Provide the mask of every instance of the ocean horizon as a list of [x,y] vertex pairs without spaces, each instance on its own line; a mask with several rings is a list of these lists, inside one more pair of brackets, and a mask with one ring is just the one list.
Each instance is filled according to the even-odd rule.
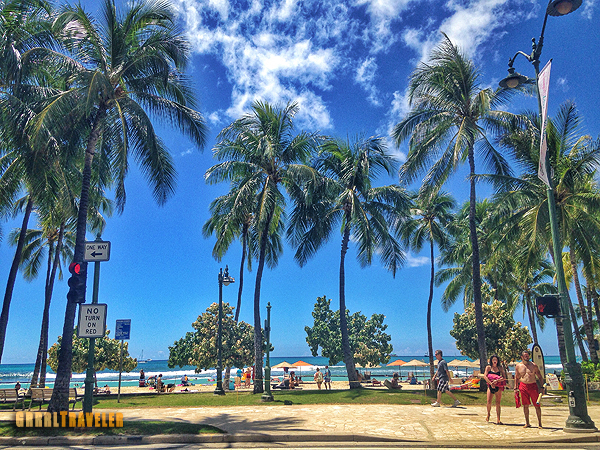
[[[122,372],[122,386],[136,386],[139,378],[139,371],[143,369],[147,377],[163,374],[163,381],[168,382],[178,381],[186,374],[193,384],[214,384],[216,375],[216,369],[203,370],[196,374],[194,366],[169,368],[166,360],[152,360],[139,364],[132,372]],[[0,364],[0,388],[10,388],[19,381],[23,388],[28,388],[35,366],[34,362],[31,364]],[[419,379],[429,378],[429,366],[411,366],[407,364],[402,366],[386,366],[366,369],[360,368],[361,372],[366,370],[371,372],[371,376],[384,378],[391,377],[394,372],[399,372],[401,376],[406,376],[410,371]],[[324,357],[301,357],[271,357],[270,362],[272,366],[285,361],[292,364],[300,360],[310,365],[293,369],[298,376],[305,376],[312,377],[317,367],[321,369],[330,362]],[[96,373],[98,386],[108,385],[112,387],[118,385],[119,371],[105,370]],[[545,356],[545,372],[561,371],[562,367],[559,356]],[[333,380],[340,381],[347,379],[345,365],[341,362],[330,366]],[[428,357],[404,355],[391,357],[390,362],[400,359],[407,362],[416,360],[428,363]],[[472,373],[473,368],[455,367],[449,367],[456,377],[465,377]],[[85,373],[72,374],[71,387],[82,387],[84,383]],[[46,387],[52,387],[55,379],[55,373],[48,367],[46,378]],[[448,362],[454,359],[463,360],[471,360],[461,355],[447,355],[443,356]],[[276,368],[271,370],[271,376],[283,376],[283,369]]]

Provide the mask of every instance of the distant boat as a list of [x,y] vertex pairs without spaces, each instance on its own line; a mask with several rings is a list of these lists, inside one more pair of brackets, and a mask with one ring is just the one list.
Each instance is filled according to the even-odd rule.
[[139,365],[139,363],[146,363],[151,361],[153,360],[149,358],[147,359],[143,359],[143,349],[141,353],[141,354],[137,361]]

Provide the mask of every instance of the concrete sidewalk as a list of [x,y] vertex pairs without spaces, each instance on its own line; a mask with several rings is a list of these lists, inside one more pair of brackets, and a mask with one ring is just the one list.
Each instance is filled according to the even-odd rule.
[[[522,443],[535,443],[600,442],[600,433],[567,433],[562,430],[569,413],[567,405],[543,407],[543,428],[523,428],[524,421],[523,408],[506,407],[502,409],[503,426],[485,422],[486,408],[482,406],[473,406],[452,408],[448,406],[437,408],[421,405],[263,405],[254,406],[123,409],[124,420],[166,420],[212,425],[226,431],[226,435],[192,436],[167,435],[136,437],[116,437],[28,438],[0,438],[0,445],[72,445],[76,443],[86,445],[114,445],[168,442],[203,443],[237,442],[401,442],[440,447],[446,443],[482,446],[492,446]],[[600,427],[600,407],[595,406],[588,409],[591,418]],[[537,425],[535,411],[530,407],[531,423]],[[7,420],[15,416],[11,413],[1,413],[0,419]],[[492,421],[496,412],[492,407]]]

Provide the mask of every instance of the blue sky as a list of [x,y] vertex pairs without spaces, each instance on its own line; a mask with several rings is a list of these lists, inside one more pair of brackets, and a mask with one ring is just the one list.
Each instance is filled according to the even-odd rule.
[[[301,106],[295,122],[298,128],[343,137],[361,134],[386,136],[407,111],[406,90],[409,75],[446,33],[481,68],[481,87],[494,86],[506,75],[507,61],[519,50],[530,53],[531,37],[539,37],[546,2],[525,0],[426,0],[282,1],[174,0],[182,30],[187,34],[194,50],[189,70],[210,129],[207,147],[201,153],[182,137],[165,128],[158,128],[173,155],[178,172],[177,192],[163,208],[153,203],[151,192],[133,163],[126,183],[127,204],[123,215],[110,217],[103,238],[112,242],[111,260],[101,264],[100,302],[108,304],[108,328],[114,331],[115,319],[131,319],[130,354],[166,360],[169,346],[191,329],[191,322],[218,298],[217,273],[226,263],[237,280],[241,249],[235,244],[220,264],[210,256],[214,240],[202,238],[201,228],[208,217],[208,204],[228,187],[205,185],[203,175],[215,162],[211,151],[219,131],[246,111],[256,98],[280,105],[293,99]],[[360,269],[352,247],[346,261],[346,303],[351,312],[384,313],[395,354],[424,355],[427,347],[425,320],[430,261],[426,254],[409,254],[407,265],[394,278],[376,262],[370,268]],[[312,324],[312,309],[317,297],[325,295],[337,305],[340,238],[334,238],[303,268],[298,267],[288,244],[276,270],[265,270],[262,287],[262,319],[267,301],[272,303],[272,339],[276,356],[309,356],[304,327]],[[568,16],[548,19],[541,65],[553,57],[549,106],[551,116],[565,99],[575,100],[583,118],[585,132],[596,138],[600,131],[597,103],[600,98],[598,49],[600,44],[598,0],[584,0],[582,7]],[[27,363],[35,361],[43,303],[43,280],[26,283],[19,275],[12,302],[3,363]],[[439,305],[442,288],[437,288],[433,309],[434,346],[450,354],[459,354],[449,333],[454,312],[463,310],[460,304],[445,314]],[[67,287],[64,280],[56,285],[51,311],[50,344],[62,333]],[[251,323],[254,272],[246,274],[241,319]],[[461,203],[468,197],[466,174],[458,172],[446,186]],[[0,247],[0,282],[3,289],[14,251],[5,238]],[[558,354],[553,321],[540,338],[545,354]],[[520,97],[507,107],[514,111],[537,108],[535,97]],[[533,77],[533,67],[521,56],[514,62],[518,72]],[[224,288],[224,301],[236,302],[236,284]],[[391,146],[390,150],[402,161],[408,149]],[[5,237],[19,223],[12,221],[2,225]],[[87,0],[81,3],[91,12],[96,12],[97,3]],[[480,197],[489,193],[489,188],[478,186]],[[117,0],[118,8],[126,2]]]

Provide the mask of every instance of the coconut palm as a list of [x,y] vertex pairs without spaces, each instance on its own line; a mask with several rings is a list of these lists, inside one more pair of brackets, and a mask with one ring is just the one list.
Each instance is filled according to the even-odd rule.
[[402,220],[408,216],[410,203],[409,197],[403,189],[396,185],[374,187],[373,184],[380,174],[391,175],[394,169],[393,159],[387,152],[382,138],[371,137],[348,141],[329,139],[322,145],[314,166],[324,178],[316,178],[291,194],[297,205],[293,214],[288,234],[297,249],[295,258],[302,267],[331,236],[337,224],[341,225],[342,241],[339,272],[340,327],[341,331],[343,356],[351,388],[359,387],[348,331],[345,291],[345,260],[351,239],[357,246],[357,257],[362,267],[370,265],[376,253],[394,275],[404,262],[405,255],[401,246],[394,236]]
[[439,188],[464,160],[468,160],[470,175],[470,191],[469,228],[472,253],[472,272],[473,294],[481,368],[483,372],[487,360],[482,310],[479,244],[475,214],[476,194],[476,182],[475,151],[479,152],[492,173],[506,174],[510,172],[508,163],[487,138],[485,130],[498,130],[501,125],[514,119],[514,115],[494,109],[504,102],[510,94],[504,90],[479,89],[480,73],[469,59],[444,35],[444,39],[433,51],[429,62],[420,64],[410,77],[409,90],[409,99],[412,109],[406,117],[393,128],[392,136],[398,145],[409,139],[409,152],[406,161],[400,169],[401,180],[412,183],[420,173],[427,171],[421,190],[426,191]]
[[0,362],[2,358],[11,300],[16,279],[27,226],[34,206],[36,189],[41,189],[40,185],[52,179],[48,172],[53,166],[52,158],[45,150],[49,145],[33,147],[24,136],[25,122],[31,110],[19,107],[30,94],[22,85],[24,57],[33,48],[40,45],[49,45],[51,41],[50,26],[51,8],[47,2],[34,0],[14,0],[0,3],[0,120],[1,124],[0,143],[0,209],[4,213],[8,205],[12,205],[22,189],[29,191],[28,202],[23,210],[22,233],[18,241],[7,281],[0,318]]
[[[573,273],[577,273],[577,264],[582,261],[586,275],[586,265],[595,265],[594,250],[599,246],[600,222],[597,212],[600,205],[600,193],[593,178],[600,161],[600,143],[580,134],[580,119],[575,106],[571,101],[560,106],[557,116],[548,120],[547,133],[548,150],[553,168],[556,203],[561,242],[568,244],[572,256],[568,259]],[[506,149],[516,160],[522,173],[519,177],[504,177],[495,181],[501,189],[498,199],[505,218],[507,233],[528,235],[532,254],[542,249],[549,252],[555,264],[562,264],[562,255],[554,255],[552,251],[546,187],[537,177],[539,154],[539,116],[535,113],[527,113],[529,126],[516,128],[506,133],[501,140]],[[593,342],[593,330],[584,314],[584,324],[589,342]],[[563,333],[559,330],[559,351],[564,355]],[[579,307],[585,310],[580,287],[577,291]],[[557,320],[559,328],[561,323]]]
[[[37,53],[45,55],[44,62],[64,69],[70,76],[64,90],[48,97],[32,128],[32,141],[36,142],[45,138],[36,130],[45,129],[61,143],[71,137],[84,141],[84,146],[71,149],[81,154],[81,148],[85,149],[74,255],[75,262],[83,262],[88,205],[93,162],[97,153],[99,163],[105,164],[112,169],[117,206],[121,212],[125,203],[124,181],[128,170],[128,155],[132,152],[153,189],[154,196],[159,204],[164,203],[174,190],[175,171],[168,151],[155,133],[149,114],[176,126],[201,148],[204,144],[206,128],[203,117],[195,109],[196,102],[187,79],[182,72],[189,58],[189,46],[175,25],[174,11],[167,3],[158,1],[141,1],[130,3],[124,14],[118,14],[113,0],[103,0],[100,24],[80,6],[64,6],[55,23],[55,31],[60,37],[65,50],[61,53],[49,51]],[[49,412],[68,409],[68,390],[71,373],[71,347],[76,303],[67,302],[58,369]]]
[[268,104],[257,101],[252,104],[251,111],[222,130],[218,137],[219,141],[213,151],[216,158],[222,161],[209,169],[205,176],[208,183],[231,181],[236,191],[245,192],[242,200],[249,202],[250,208],[254,223],[251,232],[255,234],[257,265],[254,298],[255,393],[263,392],[262,374],[263,342],[260,315],[260,302],[262,278],[265,262],[270,262],[270,266],[275,266],[282,249],[280,241],[285,215],[285,203],[284,190],[289,191],[298,183],[315,177],[315,172],[305,164],[314,151],[316,142],[315,136],[306,132],[294,133],[293,119],[298,109],[297,103],[290,103],[280,109]]
[[427,322],[428,349],[431,379],[434,379],[434,353],[432,339],[431,316],[434,291],[435,265],[434,249],[435,245],[442,247],[446,245],[448,241],[447,226],[453,218],[451,210],[457,205],[454,199],[449,193],[436,191],[428,195],[416,196],[416,202],[411,211],[411,218],[405,221],[402,226],[401,232],[406,244],[417,251],[421,250],[426,243],[428,243],[431,263],[429,296],[427,306]]

